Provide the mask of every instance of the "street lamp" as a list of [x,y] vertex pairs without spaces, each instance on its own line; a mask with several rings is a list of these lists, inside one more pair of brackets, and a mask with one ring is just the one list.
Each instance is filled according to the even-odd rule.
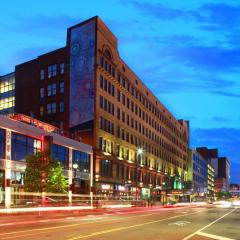
[[139,155],[141,161],[141,157],[144,151],[143,148],[137,148],[136,152],[137,152],[136,167],[136,200],[138,200],[138,166],[139,164],[138,157]]
[[78,166],[78,164],[76,163],[73,164],[74,174],[74,178],[76,178],[76,174]]

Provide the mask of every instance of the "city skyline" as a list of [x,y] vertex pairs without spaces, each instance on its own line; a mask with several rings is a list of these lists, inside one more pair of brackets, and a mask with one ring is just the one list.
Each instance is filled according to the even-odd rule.
[[[120,54],[126,62],[146,84],[159,99],[176,116],[190,121],[191,147],[205,146],[219,149],[220,156],[227,156],[231,162],[231,182],[240,182],[240,178],[237,175],[239,154],[237,150],[240,141],[238,136],[240,132],[239,124],[240,114],[236,106],[240,103],[239,99],[237,78],[239,75],[237,62],[239,53],[237,46],[236,30],[239,19],[240,6],[234,6],[234,2],[229,1],[227,6],[223,1],[200,1],[196,3],[189,1],[187,5],[176,3],[169,4],[165,1],[152,2],[130,1],[116,1],[112,4],[111,9],[101,7],[108,2],[103,0],[100,7],[96,4],[69,6],[60,6],[54,1],[50,2],[57,7],[51,7],[51,12],[45,11],[47,6],[43,4],[25,5],[28,1],[23,1],[19,6],[13,9],[6,3],[4,16],[1,20],[1,30],[3,34],[1,44],[2,53],[0,61],[0,70],[1,76],[14,70],[14,66],[44,53],[55,49],[65,44],[66,37],[65,33],[66,28],[92,16],[99,15],[108,25],[119,40]],[[128,7],[123,14],[113,14],[115,12],[123,13],[124,7]],[[20,8],[29,10],[21,14]],[[224,15],[215,13],[216,8],[218,13],[224,13]],[[8,43],[9,47],[5,47]]]

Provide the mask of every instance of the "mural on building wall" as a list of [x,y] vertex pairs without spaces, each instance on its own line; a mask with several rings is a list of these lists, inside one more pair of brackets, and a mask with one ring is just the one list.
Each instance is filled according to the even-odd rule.
[[78,27],[72,29],[70,35],[70,127],[76,126],[92,121],[94,118],[94,72],[95,50],[95,20],[88,23]]

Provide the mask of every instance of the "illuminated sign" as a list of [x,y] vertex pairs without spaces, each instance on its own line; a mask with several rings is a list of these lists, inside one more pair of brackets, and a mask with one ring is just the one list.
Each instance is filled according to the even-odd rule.
[[108,184],[103,184],[101,186],[103,191],[104,190],[109,190],[110,189],[110,185]]
[[120,191],[125,191],[125,187],[120,185],[118,187],[119,192]]
[[15,114],[9,117],[11,118],[11,119],[22,122],[33,125],[44,130],[48,132],[53,132],[57,130],[58,130],[58,128],[49,124],[42,122],[38,120],[22,114]]

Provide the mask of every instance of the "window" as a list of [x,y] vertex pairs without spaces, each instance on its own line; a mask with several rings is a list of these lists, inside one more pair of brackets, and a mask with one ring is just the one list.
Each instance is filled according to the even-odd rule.
[[126,95],[122,94],[122,104],[125,105],[125,96]]
[[40,88],[40,98],[44,98],[44,88]]
[[101,160],[100,167],[100,171],[102,176],[108,177],[112,177],[112,164],[110,160]]
[[100,96],[100,108],[103,108],[103,96]]
[[44,114],[44,107],[42,105],[40,108],[40,116],[43,116]]
[[81,172],[89,172],[90,168],[90,155],[84,152],[76,150],[73,150],[73,164],[77,164],[78,166],[77,170],[78,169]]
[[104,90],[107,91],[107,79],[104,78]]
[[64,63],[60,63],[60,74],[64,74],[65,72],[65,64]]
[[44,80],[45,78],[45,73],[44,69],[41,69],[40,72],[40,80]]
[[51,96],[56,95],[56,83],[55,83],[48,85],[47,89],[48,91],[48,96]]
[[64,112],[64,102],[62,100],[59,104],[59,112],[62,113]]
[[57,65],[55,64],[48,66],[48,78],[49,78],[53,77],[57,75]]
[[59,84],[60,89],[60,93],[64,93],[64,82],[60,82],[60,86]]
[[103,77],[104,76],[100,75],[100,88],[104,89],[103,88]]
[[[0,158],[3,159],[5,158],[5,131],[4,129],[0,129]],[[0,183],[1,185],[1,181]]]
[[114,85],[112,85],[112,89],[111,93],[114,98],[115,95],[115,89]]
[[103,56],[100,56],[100,64],[102,68],[104,65],[104,60]]
[[47,114],[57,113],[56,112],[56,103],[54,102],[52,103],[48,103],[47,106]]
[[52,147],[52,158],[58,160],[62,164],[65,169],[68,169],[69,153],[69,149],[65,147],[55,144],[53,144]]
[[12,139],[11,158],[14,160],[21,161],[25,161],[25,157],[28,155],[32,155],[40,151],[41,149],[41,141],[21,134],[16,133],[12,133]]
[[120,99],[121,95],[119,90],[117,90],[117,99],[120,103]]

